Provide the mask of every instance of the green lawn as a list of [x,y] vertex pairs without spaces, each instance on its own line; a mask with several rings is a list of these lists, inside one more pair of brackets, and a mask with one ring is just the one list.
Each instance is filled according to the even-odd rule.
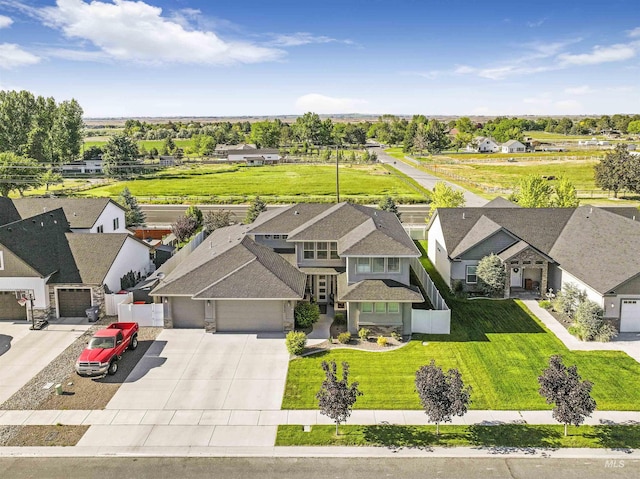
[[400,426],[394,425],[340,426],[338,436],[335,435],[335,426],[325,425],[314,425],[309,432],[304,432],[302,426],[292,425],[279,425],[276,440],[276,446],[352,446],[405,447],[422,448],[432,446],[502,447],[587,448],[621,448],[628,449],[640,447],[640,426],[570,426],[568,436],[564,436],[563,425],[507,425],[483,426],[479,425],[463,426],[441,425],[439,437],[435,435],[436,426]]
[[[84,149],[87,149],[93,146],[103,147],[109,139],[108,135],[103,137],[93,137],[87,138],[84,142]],[[143,145],[146,149],[148,151],[154,148],[161,150],[165,140],[140,140],[137,142],[139,147]],[[193,143],[192,139],[173,139],[176,146],[181,148],[185,148],[192,145]]]
[[579,158],[579,159],[596,157],[599,158],[604,157],[605,151],[601,150],[579,150],[577,151],[551,152],[515,153],[492,153],[488,154],[468,153],[445,153],[433,156],[427,159],[435,163],[439,163],[440,161],[450,159],[466,161],[480,160],[484,162],[494,160],[507,160],[512,158],[522,160],[530,160],[547,159],[551,160],[557,158],[563,160],[568,159]]
[[359,381],[363,396],[359,397],[355,407],[362,409],[420,409],[418,397],[414,390],[415,370],[433,360],[444,368],[459,368],[465,382],[473,387],[471,409],[538,410],[551,408],[538,393],[537,379],[553,354],[561,354],[567,364],[577,364],[580,374],[594,384],[593,396],[601,410],[640,410],[640,364],[624,353],[613,351],[581,352],[570,351],[529,312],[519,301],[465,300],[452,298],[425,257],[422,261],[452,310],[451,335],[417,335],[409,344],[395,351],[376,353],[340,349],[294,360],[290,363],[282,409],[317,409],[316,394],[323,379],[322,360],[345,361],[349,363],[353,380]]
[[[269,202],[334,200],[335,196],[335,165],[282,164],[277,166],[254,167],[214,165],[174,168],[166,170],[148,178],[119,182],[85,191],[83,196],[117,196],[125,186],[129,188],[132,194],[139,197],[214,196],[218,199],[244,201],[249,197],[259,195]],[[424,201],[428,193],[414,181],[400,174],[390,172],[390,168],[380,165],[346,165],[340,167],[340,192],[343,199],[351,198],[363,202],[377,202],[386,195],[390,195],[402,201]]]

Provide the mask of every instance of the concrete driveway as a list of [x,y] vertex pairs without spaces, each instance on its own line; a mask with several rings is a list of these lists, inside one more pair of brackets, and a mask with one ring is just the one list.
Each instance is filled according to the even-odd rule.
[[106,409],[152,410],[280,410],[288,367],[289,356],[286,350],[283,338],[264,338],[249,334],[207,334],[200,330],[163,330],[109,403]]

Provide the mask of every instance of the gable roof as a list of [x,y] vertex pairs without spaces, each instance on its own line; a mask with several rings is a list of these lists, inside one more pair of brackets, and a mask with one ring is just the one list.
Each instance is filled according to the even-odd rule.
[[633,207],[623,207],[615,206],[613,207],[601,207],[601,209],[605,210],[611,213],[613,213],[636,221],[640,221],[640,209]]
[[375,279],[365,280],[349,285],[347,282],[347,275],[344,273],[338,276],[338,301],[382,301],[405,302],[419,303],[425,300],[418,288],[414,286],[409,286],[390,279]]
[[521,206],[506,199],[500,196],[499,196],[482,206],[488,208],[521,208]]
[[503,229],[500,225],[483,215],[478,219],[473,228],[469,230],[465,236],[458,244],[454,250],[450,254],[451,257],[457,257],[459,256],[477,244],[493,235]]
[[79,233],[66,233],[66,237],[74,263],[80,277],[66,277],[62,275],[57,275],[52,278],[52,283],[67,283],[74,282],[86,284],[102,284],[117,257],[128,238],[132,237],[126,233],[99,234]]
[[14,199],[14,204],[22,218],[27,218],[62,207],[71,228],[78,229],[87,229],[93,227],[101,214],[109,203],[113,204],[123,210],[123,207],[109,198],[58,198],[36,197]]
[[163,280],[150,294],[159,296],[186,295],[199,299],[242,298],[274,298],[290,299],[303,297],[306,281],[306,275],[299,271],[271,249],[256,243],[246,235],[247,225],[234,225],[216,230]]
[[331,204],[309,203],[301,203],[299,204],[268,210],[260,214],[256,220],[249,226],[248,233],[253,234],[289,234],[294,230],[333,206]]
[[18,221],[22,219],[14,204],[11,199],[6,197],[0,196],[0,226],[13,222]]
[[507,146],[507,147],[516,145],[525,146],[524,144],[517,140],[513,139],[511,139],[502,144],[502,146]]
[[273,148],[260,148],[262,149],[254,148],[239,148],[237,149],[228,149],[227,152],[228,155],[241,155],[247,157],[252,156],[250,157],[255,157],[260,155],[271,154],[278,154],[280,150]]

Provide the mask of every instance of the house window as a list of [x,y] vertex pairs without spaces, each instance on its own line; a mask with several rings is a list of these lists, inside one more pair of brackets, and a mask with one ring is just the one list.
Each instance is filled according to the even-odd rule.
[[375,313],[379,313],[378,314],[382,313],[386,313],[386,303],[375,303]]
[[400,259],[398,258],[394,258],[390,257],[392,258],[387,258],[387,271],[395,273],[400,272]]
[[369,273],[371,270],[371,266],[369,258],[357,258],[356,261],[356,269],[357,273]]
[[470,265],[466,267],[466,283],[471,284],[476,284],[477,282],[477,277],[476,272],[477,266],[472,266]]
[[383,273],[385,270],[385,259],[383,258],[372,258],[372,272],[377,273]]
[[119,229],[119,218],[114,218],[113,223],[113,230],[116,231]]
[[280,239],[280,235],[278,234],[274,234],[273,237],[274,240],[278,240]]
[[543,263],[543,261],[535,261],[535,264],[540,265],[544,264]]
[[518,260],[513,260],[509,262],[511,263],[509,264],[516,265],[519,263]]
[[3,251],[0,251],[0,270],[4,270],[4,264]]
[[315,255],[314,244],[313,242],[304,242],[303,245],[303,258],[306,259],[314,259]]
[[316,243],[316,259],[322,260],[326,260],[328,257],[328,243],[326,242],[320,242]]
[[389,302],[391,303],[387,303],[387,307],[388,313],[399,313],[400,310],[399,303],[395,302]]
[[523,264],[526,265],[530,265],[531,263],[531,261],[523,261]]
[[288,235],[281,235],[281,237],[284,241],[285,240],[288,238]]
[[266,234],[265,233],[264,238],[268,240],[271,239],[271,235],[270,234]]
[[104,227],[103,225],[99,225],[97,228],[97,233],[104,233]]
[[364,313],[369,313],[373,312],[373,303],[369,302],[365,302],[361,303],[361,312]]
[[330,249],[330,259],[340,259],[338,255],[337,248],[337,242],[331,242],[329,243]]

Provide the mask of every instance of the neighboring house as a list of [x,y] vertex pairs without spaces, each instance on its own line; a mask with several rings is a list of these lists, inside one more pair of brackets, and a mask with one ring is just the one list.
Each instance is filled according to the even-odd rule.
[[0,226],[0,319],[26,319],[31,305],[20,306],[16,299],[16,291],[30,292],[34,298],[34,318],[82,317],[90,306],[103,306],[105,290],[116,291],[120,290],[120,278],[130,271],[146,276],[151,269],[148,246],[127,233],[117,233],[100,235],[70,232],[64,211],[60,208]]
[[224,144],[220,144],[216,145],[216,147],[214,151],[216,155],[221,156],[227,156],[228,150],[254,150],[258,147],[254,144],[250,144],[242,143],[240,144],[230,145]]
[[175,157],[173,156],[168,156],[163,155],[159,156],[159,165],[162,167],[169,167],[176,166],[177,162]]
[[523,153],[527,151],[525,145],[517,140],[510,140],[502,144],[501,149],[502,153]]
[[489,137],[476,137],[473,142],[473,143],[467,146],[466,150],[470,152],[493,153],[500,151],[500,146],[496,141]]
[[228,150],[227,155],[227,160],[230,162],[243,162],[250,166],[259,166],[267,164],[274,164],[280,161],[280,157],[278,149],[237,149],[235,150]]
[[102,160],[103,159],[97,158],[87,160],[72,162],[61,165],[61,169],[63,173],[88,174],[103,173]]
[[334,204],[301,204],[273,209],[262,213],[252,225],[236,225],[215,230],[195,251],[179,264],[170,268],[171,260],[159,270],[167,272],[150,294],[165,304],[165,326],[170,327],[196,327],[218,332],[238,331],[281,332],[293,329],[293,312],[297,301],[314,299],[323,309],[332,306],[346,314],[349,330],[355,334],[363,326],[380,333],[394,331],[410,335],[412,303],[420,303],[424,300],[418,287],[411,285],[409,259],[419,257],[420,253],[394,214],[368,207],[346,203]]
[[575,284],[603,308],[605,317],[609,319],[622,331],[640,331],[640,218],[627,208],[616,211],[588,206],[573,208],[520,208],[500,198],[478,208],[441,208],[436,211],[428,226],[428,257],[447,284],[453,286],[458,282],[467,290],[475,291],[478,281],[475,268],[482,258],[492,253],[500,257],[506,270],[505,297],[517,297],[528,290],[544,293],[551,289],[556,292],[569,283]]
[[59,208],[63,209],[72,231],[78,233],[127,233],[125,218],[125,209],[114,201],[107,198],[63,198],[29,197],[12,200],[22,218],[26,218]]

